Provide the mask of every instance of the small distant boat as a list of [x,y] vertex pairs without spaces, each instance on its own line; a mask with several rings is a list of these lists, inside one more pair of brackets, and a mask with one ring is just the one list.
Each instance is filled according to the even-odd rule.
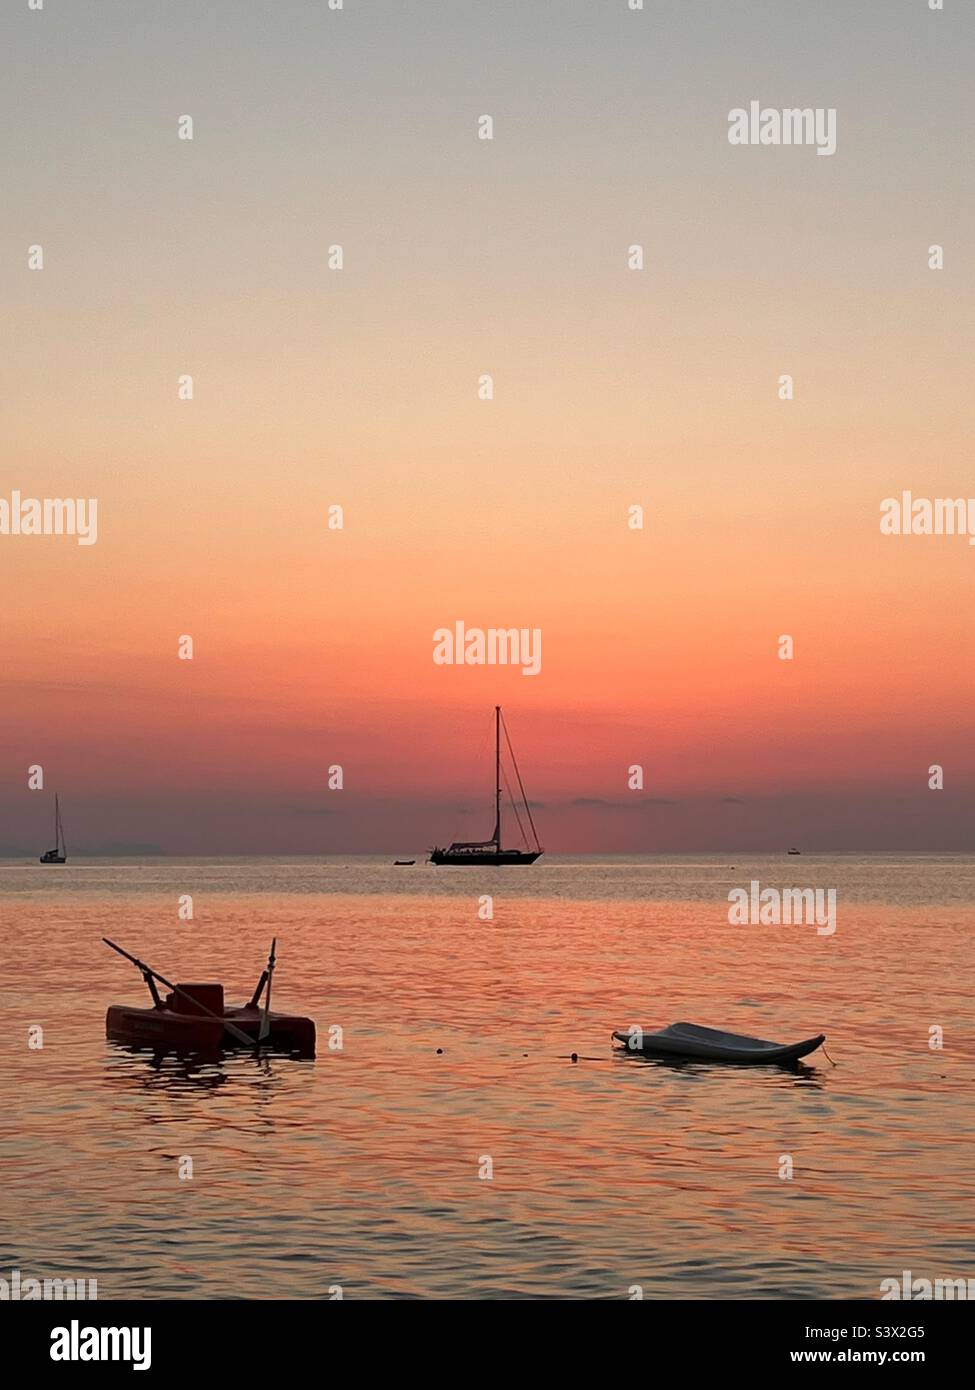
[[800,855],[801,851],[797,848],[792,847],[788,851],[788,855]]
[[66,851],[59,807],[59,799],[56,793],[55,800],[55,821],[56,843],[55,847],[41,855],[38,861],[42,864],[64,864],[66,860]]
[[[446,848],[435,847],[431,850],[428,862],[438,865],[503,866],[529,865],[535,862],[543,852],[537,834],[507,729],[502,718],[501,707],[495,706],[495,797],[496,819],[494,833],[489,840],[481,842],[455,842]],[[535,848],[525,849],[502,848],[502,785],[501,732],[502,726],[529,827]],[[515,818],[524,835],[518,808],[514,806]]]
[[822,1045],[826,1035],[820,1035],[791,1044],[781,1044],[745,1035],[739,1035],[683,1022],[679,1022],[661,1030],[614,1030],[612,1039],[625,1043],[628,1050],[644,1055],[753,1064],[762,1063],[787,1063],[808,1055]]
[[[212,1053],[237,1046],[256,1048],[265,1047],[303,1057],[315,1056],[316,1031],[313,1019],[270,1012],[272,982],[276,961],[274,940],[267,965],[249,1002],[239,1007],[225,1007],[222,983],[173,984],[106,937],[103,942],[138,967],[154,1001],[151,1008],[123,1005],[110,1006],[106,1015],[106,1036],[132,1046],[164,1051]],[[157,981],[171,991],[163,1000],[156,989]],[[262,992],[265,996],[263,1009],[260,1004]]]
[[410,859],[412,860],[398,860],[394,861],[394,866],[411,866],[415,865],[416,860]]

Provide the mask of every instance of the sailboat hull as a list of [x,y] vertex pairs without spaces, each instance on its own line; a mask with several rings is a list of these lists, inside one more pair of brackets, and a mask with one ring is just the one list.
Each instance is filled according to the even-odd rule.
[[428,862],[437,865],[462,866],[503,866],[530,865],[538,859],[542,851],[497,850],[489,851],[457,851],[433,849]]
[[50,851],[39,857],[39,863],[44,864],[64,864],[67,856]]

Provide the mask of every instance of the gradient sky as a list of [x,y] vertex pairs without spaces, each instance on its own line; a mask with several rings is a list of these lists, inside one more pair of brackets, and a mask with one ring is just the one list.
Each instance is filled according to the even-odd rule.
[[[972,497],[972,7],[953,0],[933,14],[924,1],[651,0],[641,14],[621,0],[349,0],[335,13],[320,0],[172,0],[164,6],[48,0],[42,13],[11,3],[2,12],[4,195],[0,209],[2,495],[98,497],[99,541],[0,536],[3,671],[0,728],[0,853],[47,848],[51,790],[61,790],[70,848],[94,851],[152,844],[172,853],[397,851],[491,831],[488,733],[493,703],[503,702],[546,846],[554,851],[737,848],[972,848],[975,550],[962,538],[882,538],[878,503],[891,494]],[[543,673],[432,665],[432,631],[460,617],[469,625],[542,628]],[[837,108],[838,152],[729,146],[727,112],[756,98],[765,105]],[[46,792],[27,791],[27,765],[44,765]],[[644,795],[627,791],[626,769],[645,765]],[[626,248],[643,243],[647,269],[628,271]],[[329,764],[344,765],[345,791],[326,791]],[[647,509],[643,533],[626,529],[629,504]],[[44,245],[45,270],[27,271],[27,246]],[[329,504],[345,506],[346,530],[327,530]],[[777,400],[779,374],[794,375],[796,400]],[[945,245],[945,271],[927,269],[927,247]],[[945,765],[945,791],[927,790],[930,764]],[[494,374],[496,399],[477,400],[481,372]],[[346,269],[328,271],[327,247],[342,243]],[[176,660],[181,633],[193,634],[195,661]],[[176,399],[180,374],[194,375],[195,400]],[[795,637],[795,660],[777,659],[779,634]],[[175,138],[180,115],[194,116],[194,141]],[[493,143],[475,138],[482,113],[495,120]]]

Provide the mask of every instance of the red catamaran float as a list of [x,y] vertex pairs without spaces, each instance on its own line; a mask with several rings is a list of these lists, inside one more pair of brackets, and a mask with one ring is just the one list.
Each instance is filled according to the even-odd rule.
[[[135,1046],[184,1052],[214,1052],[237,1045],[255,1049],[263,1047],[311,1058],[315,1052],[315,1023],[308,1018],[270,1012],[271,992],[276,961],[274,940],[268,962],[249,1002],[239,1007],[226,1007],[221,983],[174,984],[105,937],[104,942],[139,968],[154,1002],[150,1009],[127,1005],[110,1005],[106,1017],[106,1036]],[[161,999],[156,987],[157,981],[171,992]],[[263,1008],[260,1003],[262,992],[265,996]]]

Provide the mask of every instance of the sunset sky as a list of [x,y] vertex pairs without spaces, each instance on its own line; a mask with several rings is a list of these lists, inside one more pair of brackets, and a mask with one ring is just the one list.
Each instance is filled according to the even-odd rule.
[[[321,0],[172,0],[166,6],[48,1],[41,12],[5,5],[0,30],[11,73],[2,100],[6,172],[0,222],[5,351],[0,355],[1,495],[98,497],[98,544],[61,537],[0,536],[3,672],[0,711],[0,854],[48,849],[53,790],[62,794],[69,849],[94,853],[153,846],[170,853],[399,851],[490,832],[492,706],[502,702],[548,850],[642,852],[731,848],[971,849],[975,755],[975,550],[964,537],[882,537],[879,504],[887,496],[975,497],[970,424],[975,279],[969,107],[975,12],[959,2],[933,13],[922,0],[650,4],[633,13],[624,0],[346,2],[338,13]],[[754,99],[772,107],[836,107],[838,151],[729,145],[727,112]],[[468,626],[541,628],[542,671],[433,665],[433,631],[461,618]],[[626,789],[632,763],[645,766],[644,793]],[[44,766],[45,791],[27,790],[29,765]],[[945,246],[945,270],[928,270],[930,244]],[[929,765],[944,765],[945,790],[928,790]],[[626,268],[631,244],[644,245],[645,270]],[[795,400],[777,399],[782,373],[795,377]],[[339,763],[346,788],[327,790],[327,767]],[[480,374],[493,375],[495,399],[477,399]],[[645,507],[644,530],[627,529],[631,504]],[[328,530],[329,505],[344,507],[345,529]],[[794,637],[795,660],[778,659],[779,635]],[[481,114],[494,117],[494,140],[476,138]],[[180,635],[194,637],[194,660],[177,659]],[[176,138],[181,115],[193,116],[194,140]],[[44,270],[26,268],[33,244],[44,246]],[[178,377],[189,373],[195,399],[177,399]],[[338,243],[345,268],[328,270],[328,246]]]

